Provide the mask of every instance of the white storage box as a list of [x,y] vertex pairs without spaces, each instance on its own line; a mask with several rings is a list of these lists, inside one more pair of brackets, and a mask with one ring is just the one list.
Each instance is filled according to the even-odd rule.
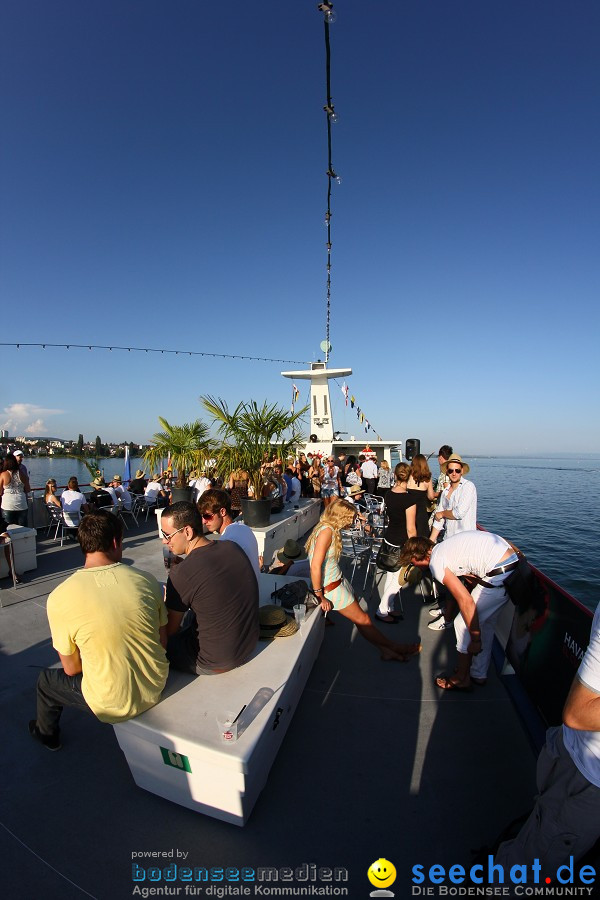
[[[191,678],[180,673],[170,677],[165,697],[154,707],[136,718],[114,726],[117,738],[138,786],[191,809],[240,826],[246,822],[263,787],[302,693],[323,638],[323,617],[317,607],[310,612],[300,631],[289,637],[259,642],[252,659],[238,669],[220,675]],[[237,741],[224,744],[217,726],[216,715],[225,710],[240,710],[247,704],[238,721],[239,732]],[[261,574],[261,603],[268,603],[275,583],[279,586],[296,579]]]
[[[36,540],[37,532],[35,529],[14,525],[9,525],[7,529],[12,541],[15,563],[15,570],[19,575],[37,568],[36,547]],[[0,578],[6,577],[9,573],[4,551],[3,545],[0,549]]]

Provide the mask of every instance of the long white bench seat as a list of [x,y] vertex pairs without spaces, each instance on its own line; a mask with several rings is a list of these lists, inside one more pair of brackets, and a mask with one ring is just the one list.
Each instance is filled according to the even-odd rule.
[[[323,618],[318,609],[311,610],[300,631],[289,637],[259,642],[250,661],[238,669],[220,675],[194,677],[172,672],[160,703],[136,718],[114,726],[116,735],[137,785],[183,806],[240,826],[245,824],[264,785],[302,693],[323,638]],[[238,740],[230,743],[223,742],[217,726],[216,715],[226,710],[239,711],[245,704],[245,709],[238,721]],[[260,574],[260,605],[271,602],[271,590],[296,579]]]

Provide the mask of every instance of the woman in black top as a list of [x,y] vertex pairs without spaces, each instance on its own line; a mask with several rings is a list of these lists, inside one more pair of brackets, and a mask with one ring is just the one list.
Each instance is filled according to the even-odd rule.
[[429,517],[429,506],[435,499],[432,475],[425,456],[420,454],[414,456],[410,469],[410,473],[408,481],[408,492],[413,498],[417,505],[416,522],[417,536],[429,538],[430,534]]
[[[417,507],[416,500],[408,491],[408,480],[410,472],[410,466],[405,463],[399,463],[396,467],[394,472],[396,483],[385,495],[385,509],[388,520],[388,525],[384,537],[387,543],[397,546],[403,546],[407,539],[416,535],[416,517]],[[381,594],[380,606],[375,614],[378,619],[385,622],[392,623],[396,622],[400,614],[393,611],[392,598],[399,592],[398,572],[388,572]]]

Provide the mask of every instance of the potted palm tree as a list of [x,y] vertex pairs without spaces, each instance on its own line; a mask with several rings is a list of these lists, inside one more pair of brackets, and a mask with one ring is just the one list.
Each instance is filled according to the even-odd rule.
[[144,454],[144,459],[154,470],[162,469],[163,460],[170,457],[171,463],[178,476],[172,490],[172,501],[186,500],[191,501],[192,489],[188,487],[188,473],[195,468],[204,468],[207,459],[211,457],[213,450],[208,426],[199,420],[181,425],[171,425],[166,419],[158,417],[163,431],[155,433],[151,440],[152,447]]
[[299,420],[305,415],[306,407],[297,412],[291,412],[279,406],[265,402],[259,406],[255,401],[241,402],[231,411],[226,401],[205,395],[200,401],[217,426],[218,447],[215,453],[220,473],[227,479],[232,471],[240,469],[248,472],[252,498],[242,501],[243,518],[245,523],[254,527],[263,527],[269,524],[271,504],[270,498],[263,499],[263,491],[266,481],[263,471],[264,459],[270,459],[274,452],[283,458],[302,441],[302,433],[299,427]]

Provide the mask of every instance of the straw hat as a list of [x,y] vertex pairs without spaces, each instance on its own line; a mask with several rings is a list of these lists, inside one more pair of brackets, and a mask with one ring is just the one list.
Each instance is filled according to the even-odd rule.
[[360,485],[355,484],[350,487],[349,494],[351,496],[357,496],[357,495],[365,493],[365,489]]
[[294,618],[289,617],[283,608],[279,606],[269,604],[259,608],[260,639],[270,639],[281,637],[290,636],[298,631],[298,626]]
[[422,580],[423,574],[421,568],[410,563],[401,566],[398,572],[398,582],[401,587],[408,585],[414,586]]
[[307,559],[307,553],[294,539],[288,539],[282,549],[276,552],[277,557],[282,563],[295,562]]
[[143,470],[139,469],[137,469],[135,473],[135,477],[136,479],[145,477],[145,474]]
[[456,462],[460,464],[463,468],[463,474],[468,474],[470,470],[470,466],[465,462],[462,459],[459,454],[452,454],[447,461],[442,464],[440,468],[445,475],[446,471],[447,465],[452,462]]
[[104,488],[106,485],[104,478],[100,476],[95,476],[97,477],[90,482],[90,486],[97,489]]
[[119,475],[114,475],[113,478],[113,482],[118,482],[120,485],[122,482],[122,477]]

